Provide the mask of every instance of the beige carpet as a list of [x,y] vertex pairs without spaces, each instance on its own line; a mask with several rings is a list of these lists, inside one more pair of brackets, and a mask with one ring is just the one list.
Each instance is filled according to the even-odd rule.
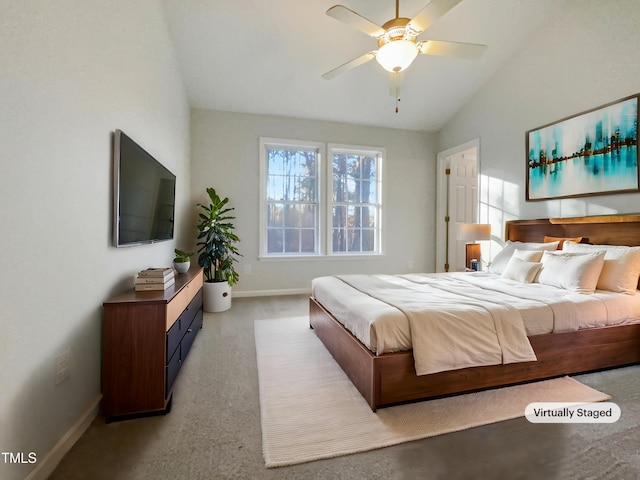
[[254,321],[259,380],[260,402],[264,460],[267,467],[285,466],[375,449],[523,416],[526,405],[532,402],[586,402],[607,400],[611,397],[567,377],[511,387],[381,409],[374,414],[309,326],[307,317]]

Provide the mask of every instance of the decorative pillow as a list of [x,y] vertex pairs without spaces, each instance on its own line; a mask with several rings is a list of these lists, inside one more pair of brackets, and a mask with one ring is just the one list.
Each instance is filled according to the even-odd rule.
[[635,247],[604,245],[599,245],[581,244],[569,242],[565,242],[562,250],[567,252],[582,253],[600,251],[605,251],[604,264],[597,285],[598,290],[599,289],[625,293],[632,295],[636,294],[640,272],[640,247]]
[[494,258],[488,270],[489,272],[497,274],[502,274],[504,271],[513,253],[516,249],[523,250],[534,250],[538,251],[547,250],[556,250],[558,246],[559,242],[539,243],[507,241],[504,247]]
[[538,277],[539,283],[557,287],[580,293],[594,293],[604,262],[605,252],[579,253],[555,252],[545,251],[541,258],[542,268]]
[[513,252],[512,259],[515,257],[526,262],[536,262],[536,263],[540,262],[543,252],[542,250],[523,250],[517,249]]
[[[504,271],[501,276],[504,278],[514,280],[523,283],[532,283],[543,265],[538,262],[533,262],[524,260],[517,255],[522,250],[516,250],[516,251],[509,261]],[[531,252],[534,253],[538,253],[540,257],[543,252]]]
[[575,237],[571,238],[567,237],[560,237],[544,236],[544,242],[550,242],[557,241],[559,242],[558,249],[561,250],[565,241],[575,242],[576,243],[580,243],[582,239],[582,237]]

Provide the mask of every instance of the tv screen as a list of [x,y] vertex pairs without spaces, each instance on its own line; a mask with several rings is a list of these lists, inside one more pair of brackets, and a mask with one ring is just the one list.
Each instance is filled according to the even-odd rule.
[[114,139],[114,242],[116,247],[128,246],[158,242],[172,239],[174,234],[175,187],[176,177],[152,156],[123,132],[116,129]]

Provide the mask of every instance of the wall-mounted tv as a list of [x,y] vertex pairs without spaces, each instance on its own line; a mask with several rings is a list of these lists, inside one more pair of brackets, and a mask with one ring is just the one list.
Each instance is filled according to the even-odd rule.
[[115,247],[130,246],[158,242],[172,239],[174,234],[175,191],[176,177],[165,167],[121,130],[116,130],[114,137],[114,212],[113,235]]

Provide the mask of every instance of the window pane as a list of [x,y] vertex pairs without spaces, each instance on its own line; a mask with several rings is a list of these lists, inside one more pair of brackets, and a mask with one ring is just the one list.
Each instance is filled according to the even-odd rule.
[[375,181],[367,180],[363,180],[362,185],[362,203],[377,203],[377,191],[376,193],[377,187]]
[[278,150],[268,149],[267,152],[268,159],[267,170],[267,175],[284,175],[284,171],[282,159],[282,151]]
[[283,253],[283,231],[280,229],[268,229],[267,232],[268,233],[267,248],[268,253]]
[[347,209],[348,218],[347,219],[347,227],[360,227],[360,207],[352,206],[348,206]]
[[316,228],[316,209],[315,205],[299,205],[300,213],[300,226],[304,228]]
[[285,229],[285,253],[296,253],[300,252],[300,234],[298,229]]
[[372,206],[365,206],[361,208],[361,226],[367,228],[376,228],[376,208]]
[[344,206],[333,206],[333,227],[346,227],[347,218],[346,207]]
[[284,210],[285,214],[285,228],[292,228],[299,227],[299,213],[297,209],[297,206],[293,205],[286,205]]
[[267,204],[267,227],[283,227],[283,204]]
[[347,167],[347,174],[352,177],[356,178],[360,176],[359,171],[360,170],[359,157],[355,155],[350,155],[346,157]]
[[362,252],[373,252],[376,250],[375,245],[375,234],[374,230],[370,229],[366,229],[361,231],[362,239]]
[[357,252],[361,251],[360,238],[360,230],[356,230],[348,229],[347,232],[347,240],[348,244],[347,249],[348,251]]
[[306,253],[311,253],[315,252],[315,230],[311,229],[302,229],[301,232],[301,252]]
[[345,229],[334,229],[332,237],[333,237],[332,248],[333,252],[345,252],[346,250],[345,233]]
[[351,200],[355,202],[359,202],[362,201],[362,197],[361,190],[362,183],[360,179],[356,178],[351,181],[349,185],[350,185],[350,194]]
[[346,172],[346,161],[344,156],[334,154],[332,157],[333,179],[333,200],[337,202],[345,201],[346,195],[346,181],[347,177]]
[[267,200],[283,200],[284,198],[283,194],[284,190],[284,181],[285,177],[278,175],[274,175],[267,178]]
[[363,164],[363,173],[362,177],[371,179],[376,177],[376,158],[372,156],[367,156],[363,158],[362,166]]

